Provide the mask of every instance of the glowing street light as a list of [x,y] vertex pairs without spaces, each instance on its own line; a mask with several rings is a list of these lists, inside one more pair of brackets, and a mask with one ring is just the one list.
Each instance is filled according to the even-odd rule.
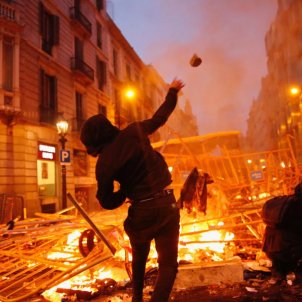
[[297,86],[294,86],[290,87],[289,91],[292,96],[296,96],[301,93],[301,89]]
[[130,102],[129,103],[136,99],[137,95],[137,91],[136,88],[130,85],[126,85],[128,86],[123,86],[121,90],[120,89],[120,94],[121,98],[116,99],[116,104],[115,102],[116,110],[116,116],[118,127],[119,129],[121,126],[121,104],[123,104],[123,108],[129,107],[130,106],[125,104],[128,102]]
[[59,134],[61,138],[66,136],[65,135],[67,134],[69,126],[68,122],[62,117],[61,120],[60,118],[56,124],[58,133]]
[[[58,133],[60,137],[59,140],[60,141],[62,150],[65,150],[65,145],[67,141],[66,137],[65,137],[68,131],[69,125],[68,123],[64,118],[62,113],[56,124]],[[67,197],[66,178],[66,165],[62,164],[62,207],[64,210],[67,206]]]
[[127,100],[133,100],[136,96],[136,90],[132,87],[127,87],[124,92],[124,94]]

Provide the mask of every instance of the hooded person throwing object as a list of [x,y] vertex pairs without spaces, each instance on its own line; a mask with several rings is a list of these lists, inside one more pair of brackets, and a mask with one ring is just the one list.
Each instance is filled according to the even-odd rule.
[[[178,266],[177,260],[179,233],[179,223],[180,215],[172,189],[167,188],[172,182],[171,176],[164,158],[152,148],[148,136],[155,132],[158,128],[164,125],[176,106],[178,92],[185,86],[181,80],[174,79],[170,86],[164,102],[150,119],[132,123],[122,130],[112,125],[104,115],[100,114],[90,117],[84,124],[81,130],[81,141],[86,147],[87,153],[98,158],[96,166],[96,176],[98,187],[96,196],[103,208],[111,210],[121,206],[127,198],[131,200],[131,205],[128,210],[128,215],[124,223],[124,228],[130,240],[133,255],[132,264],[133,293],[132,302],[142,302],[144,282],[145,268],[151,242],[154,238],[158,257],[158,276],[150,302],[167,302],[174,283]],[[120,183],[119,191],[114,191],[114,181]]]

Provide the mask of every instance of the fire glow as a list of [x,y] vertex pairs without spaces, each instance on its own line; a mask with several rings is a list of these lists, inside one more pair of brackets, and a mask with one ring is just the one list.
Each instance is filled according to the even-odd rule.
[[[212,230],[205,224],[196,222],[188,225],[181,226],[181,231],[179,247],[179,261],[196,262],[203,262],[207,256],[207,261],[221,261],[225,259],[221,256],[225,251],[225,247],[228,241],[234,239],[234,234],[230,232],[216,230]],[[102,282],[104,287],[109,280],[116,282],[125,282],[129,281],[129,277],[124,269],[122,264],[119,269],[114,263],[112,266],[108,266],[97,269],[91,269],[82,273],[51,288],[43,293],[44,298],[52,302],[62,301],[62,297],[68,293],[85,292],[91,296],[97,293],[100,289],[98,285]],[[81,234],[80,230],[76,230],[68,235],[67,244],[63,247],[61,252],[52,253],[48,255],[49,260],[54,258],[61,259],[70,256],[70,252],[77,248],[77,243]],[[120,264],[126,261],[131,261],[131,251],[127,236],[125,234],[120,242],[124,246],[114,255],[114,260]],[[157,252],[153,243],[150,250],[149,260],[147,264],[147,269],[156,266]],[[216,226],[214,225],[211,227],[222,227],[225,223],[219,221]],[[128,259],[125,258],[125,249],[128,253]],[[185,235],[181,236],[183,232]]]
[[[180,236],[179,255],[180,260],[184,260],[194,262],[202,262],[200,252],[206,253],[207,256],[213,261],[220,261],[224,260],[219,254],[225,253],[226,243],[234,238],[234,234],[230,232],[224,231],[214,230],[210,230],[206,224],[199,224],[195,223],[186,227],[182,231]],[[218,222],[217,226],[222,226],[225,224],[222,222]],[[186,234],[183,237],[182,234]]]

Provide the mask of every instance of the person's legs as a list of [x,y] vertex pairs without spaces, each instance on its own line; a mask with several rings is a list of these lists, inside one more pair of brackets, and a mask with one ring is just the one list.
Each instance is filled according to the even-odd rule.
[[132,240],[131,242],[132,250],[132,275],[133,295],[132,302],[142,302],[143,300],[143,293],[144,283],[145,269],[146,263],[150,248],[150,242],[136,242]]
[[167,224],[163,226],[160,230],[158,234],[155,238],[156,249],[158,254],[158,264],[159,266],[158,275],[152,296],[150,302],[168,302],[170,294],[176,277],[178,265],[177,259],[178,255],[179,226],[179,213],[178,209],[172,209],[172,211],[169,209],[167,213],[163,213],[166,217]]
[[158,252],[159,273],[152,298],[150,302],[157,302],[168,301],[170,293],[172,289],[176,274],[178,265],[177,261],[179,232],[179,221],[180,217],[174,195],[170,195],[159,199],[153,200],[149,203],[145,203],[129,207],[128,216],[124,223],[124,227],[126,232],[129,237],[133,252],[132,268],[133,270],[133,302],[141,302],[144,282],[145,267],[150,248],[151,239],[155,239],[157,254]]
[[128,212],[128,216],[124,223],[124,228],[130,240],[132,251],[132,273],[133,295],[132,302],[143,302],[143,293],[145,270],[147,260],[150,249],[151,239],[152,241],[154,230],[154,226],[152,225],[156,223],[156,210],[152,209],[147,209],[143,207],[136,207],[130,206]]

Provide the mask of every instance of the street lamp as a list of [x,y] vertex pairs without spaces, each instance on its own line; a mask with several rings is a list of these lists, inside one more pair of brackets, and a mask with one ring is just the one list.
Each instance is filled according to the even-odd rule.
[[122,87],[115,99],[115,114],[116,112],[115,118],[119,129],[120,127],[121,129],[122,123],[123,125],[126,119],[127,121],[127,117],[125,115],[126,110],[125,108],[130,106],[131,105],[126,105],[127,102],[130,102],[134,100],[137,96],[137,90],[132,86],[129,85]]
[[135,105],[134,102],[136,100],[137,96],[137,91],[135,87],[131,85],[127,85],[123,90],[123,99],[125,102],[125,106],[127,109],[127,118],[128,122],[132,122],[134,118]]
[[289,112],[289,116],[290,122],[289,129],[288,133],[290,134],[289,138],[293,139],[291,141],[294,151],[296,157],[298,162],[301,162],[302,158],[301,156],[302,146],[302,142],[301,138],[302,130],[301,132],[302,126],[301,114],[302,110],[302,88],[300,84],[299,86],[299,82],[289,87],[289,92],[291,99],[288,104]]
[[[67,141],[66,137],[65,137],[68,131],[68,123],[64,118],[62,113],[61,115],[58,119],[57,124],[56,122],[57,129],[59,136],[60,136],[59,141],[61,144],[61,149],[62,151],[65,150],[65,145]],[[64,210],[67,206],[66,183],[66,166],[64,163],[60,163],[62,164],[62,207]]]
[[131,86],[127,87],[124,91],[124,95],[126,99],[130,101],[131,100],[132,100],[136,97],[136,93],[137,94],[135,89],[132,87]]
[[289,91],[292,96],[296,96],[300,94],[301,92],[301,91],[300,87],[296,86],[291,86],[293,87],[290,87]]

